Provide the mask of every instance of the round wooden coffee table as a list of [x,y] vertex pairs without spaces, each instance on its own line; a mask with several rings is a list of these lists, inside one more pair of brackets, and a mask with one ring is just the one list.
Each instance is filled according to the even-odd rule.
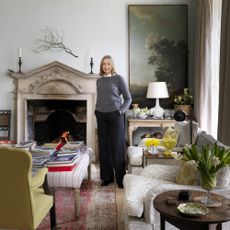
[[[185,201],[178,201],[179,203],[174,205],[170,205],[166,203],[168,198],[173,198],[178,199],[178,195],[181,190],[175,190],[171,191],[165,192],[159,195],[155,198],[153,203],[155,208],[160,214],[160,218],[161,230],[165,230],[165,220],[178,228],[182,230],[209,230],[212,224],[216,224],[216,229],[221,230],[222,228],[222,223],[230,220],[230,200],[223,196],[211,193],[211,197],[216,200],[222,203],[222,205],[218,207],[212,207],[214,208],[209,207],[209,213],[205,215],[193,217],[194,216],[186,216],[182,214],[177,210],[177,206],[181,203],[187,202]],[[200,196],[205,195],[205,192],[197,191],[189,191],[190,195],[189,202],[193,201],[194,198]]]

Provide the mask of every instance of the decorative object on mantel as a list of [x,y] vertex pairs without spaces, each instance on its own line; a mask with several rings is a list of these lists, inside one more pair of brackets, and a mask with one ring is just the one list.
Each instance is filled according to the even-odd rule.
[[93,58],[91,57],[90,61],[90,65],[91,69],[90,74],[94,74],[93,71],[93,67],[94,63],[93,62]]
[[183,93],[175,96],[174,99],[174,105],[176,112],[177,110],[181,110],[185,112],[186,112],[187,115],[190,115],[192,110],[192,106],[191,106],[193,102],[193,95],[191,94],[191,90],[187,89],[189,88],[184,88],[183,91]]
[[49,51],[47,50],[54,51],[59,51],[63,50],[67,53],[77,58],[78,56],[73,53],[71,49],[67,48],[64,44],[64,32],[59,33],[57,30],[51,27],[47,26],[45,28],[40,31],[44,34],[44,38],[37,39],[34,41],[34,45],[32,48],[32,52],[37,53],[39,53],[43,51]]
[[8,74],[11,74],[15,73],[14,70],[10,69],[8,69]]
[[154,117],[159,118],[163,118],[164,110],[160,105],[159,102],[159,98],[168,98],[169,96],[167,87],[166,82],[150,82],[148,85],[147,95],[146,98],[155,98],[156,100],[156,102],[155,107],[150,109],[151,112]]
[[22,73],[21,69],[22,63],[22,50],[23,49],[19,48],[18,53],[18,59],[19,57],[18,62],[19,68],[18,73]]

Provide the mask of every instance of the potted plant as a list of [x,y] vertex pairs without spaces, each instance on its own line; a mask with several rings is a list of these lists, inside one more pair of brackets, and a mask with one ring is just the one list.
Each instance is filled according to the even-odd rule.
[[215,188],[217,181],[217,177],[219,170],[225,167],[230,165],[230,148],[228,149],[223,148],[225,147],[220,147],[215,143],[213,147],[209,147],[209,145],[203,146],[201,151],[199,151],[195,145],[189,146],[185,146],[185,148],[183,148],[183,154],[177,153],[179,154],[174,154],[173,157],[178,160],[183,160],[194,167],[194,168],[198,170],[200,177],[200,181],[202,188],[206,190],[207,192],[207,196],[201,201],[204,203],[211,203],[212,201],[210,198],[210,191]]
[[184,88],[183,91],[183,93],[175,96],[174,99],[174,105],[175,111],[179,110],[183,110],[185,112],[189,115],[191,114],[192,106],[191,106],[193,103],[193,95],[192,95],[190,90],[188,88]]

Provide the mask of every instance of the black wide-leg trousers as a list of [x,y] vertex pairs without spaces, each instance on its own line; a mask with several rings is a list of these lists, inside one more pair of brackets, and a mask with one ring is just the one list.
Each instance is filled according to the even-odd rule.
[[114,180],[114,171],[115,175],[116,181],[118,185],[122,185],[123,178],[125,174],[125,147],[124,124],[124,115],[121,115],[119,111],[114,111],[110,112],[102,113],[98,111],[95,111],[98,126],[99,146],[100,173],[101,179],[105,181],[109,181]]

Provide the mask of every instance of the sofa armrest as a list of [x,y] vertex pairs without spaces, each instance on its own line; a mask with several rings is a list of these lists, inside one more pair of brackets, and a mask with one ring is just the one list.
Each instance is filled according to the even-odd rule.
[[134,146],[129,146],[127,150],[128,157],[129,163],[129,164],[138,166],[142,166],[143,164],[143,149],[142,147]]
[[153,180],[150,178],[148,178],[131,174],[126,174],[124,177],[123,181],[124,189],[124,198],[126,206],[126,211],[128,216],[130,216],[141,217],[143,213],[144,209],[144,199],[145,195],[148,191],[153,185]]
[[156,217],[155,208],[153,206],[153,202],[154,200],[157,195],[155,189],[150,189],[146,195],[145,199],[144,200],[144,218],[146,222],[152,224],[152,225],[155,224],[156,220],[155,215]]
[[160,184],[165,183],[173,184],[175,183],[169,181],[155,180],[148,177],[134,175],[132,174],[126,174],[124,177],[123,181],[124,189],[124,200],[126,211],[128,216],[132,216],[139,217],[139,218],[143,215],[146,195],[152,187],[153,187],[157,188]]
[[172,190],[194,190],[203,191],[203,189],[199,186],[180,185],[178,184],[173,183],[169,184],[165,183],[165,184],[161,182],[158,186],[153,186],[147,193],[144,200],[144,217],[146,222],[155,225],[159,225],[159,219],[155,217],[158,215],[153,205],[153,201],[157,195],[158,195],[164,192]]

